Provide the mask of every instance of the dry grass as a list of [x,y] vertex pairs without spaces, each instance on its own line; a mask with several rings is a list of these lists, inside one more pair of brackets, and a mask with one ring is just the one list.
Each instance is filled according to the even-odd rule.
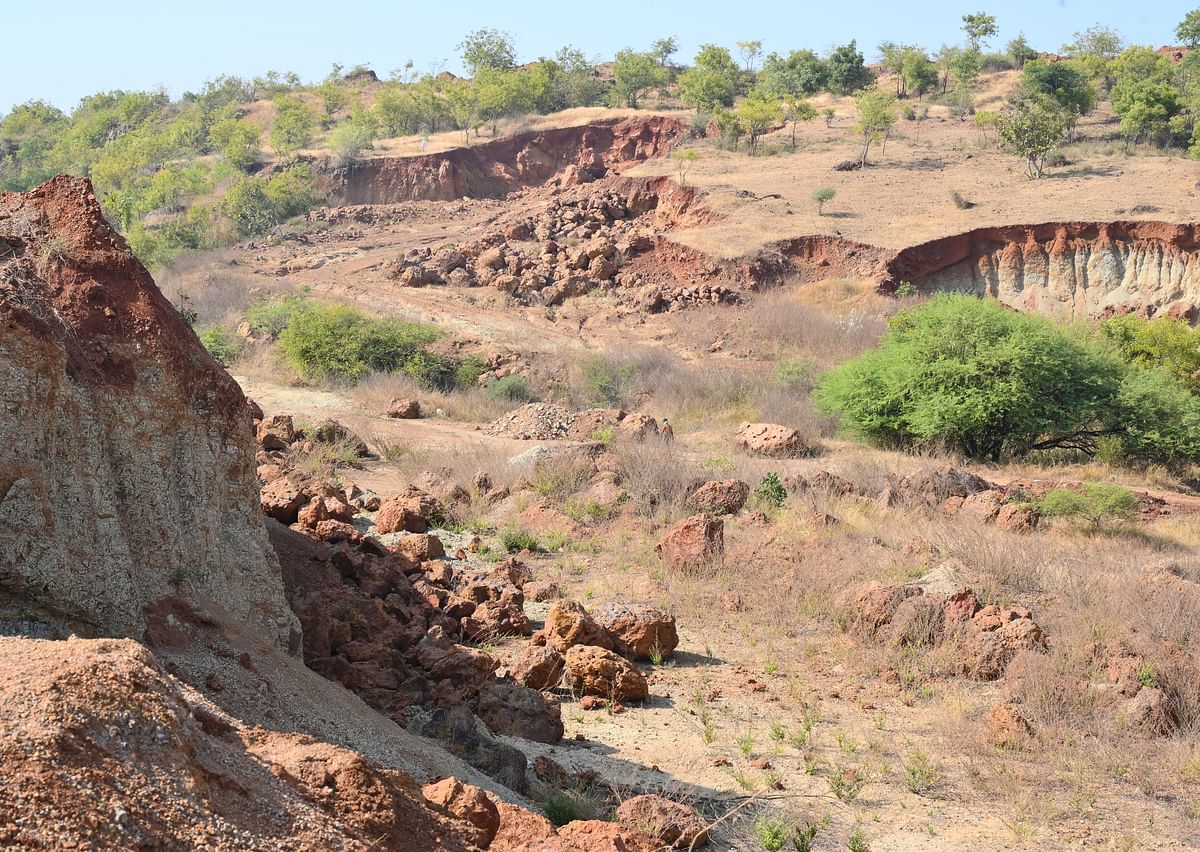
[[428,389],[407,375],[395,373],[373,373],[357,384],[350,392],[353,399],[362,409],[373,414],[384,414],[392,400],[399,398],[417,399],[421,404],[423,417],[444,417],[454,421],[472,423],[485,423],[493,421],[521,404],[493,396],[481,389],[458,390],[445,392]]
[[285,282],[254,275],[232,264],[235,254],[231,251],[183,255],[156,272],[156,282],[169,301],[178,306],[186,300],[188,306],[197,313],[197,325],[236,324],[250,305],[258,300],[292,292],[294,288]]

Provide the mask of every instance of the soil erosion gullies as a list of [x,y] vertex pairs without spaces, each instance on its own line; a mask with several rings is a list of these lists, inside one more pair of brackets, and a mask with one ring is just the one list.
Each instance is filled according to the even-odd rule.
[[299,644],[298,624],[285,601],[279,569],[259,515],[254,450],[246,401],[236,383],[210,357],[104,217],[88,180],[61,176],[28,193],[0,193],[0,627],[50,635],[68,630],[141,638],[148,609],[163,598],[179,596],[262,630],[282,647]]
[[1057,316],[1095,316],[1135,309],[1152,315],[1164,311],[1194,320],[1200,301],[1200,226],[1157,222],[1114,222],[1110,223],[1051,223],[979,229],[903,249],[888,263],[883,285],[890,288],[909,280],[924,291],[957,291],[991,296],[1012,307]]
[[327,162],[317,168],[328,182],[329,203],[337,205],[401,203],[406,201],[498,197],[521,187],[539,185],[564,170],[573,169],[583,181],[603,176],[613,166],[665,155],[674,143],[688,132],[686,126],[673,118],[649,116],[520,134],[475,146],[425,156],[365,159],[343,167]]

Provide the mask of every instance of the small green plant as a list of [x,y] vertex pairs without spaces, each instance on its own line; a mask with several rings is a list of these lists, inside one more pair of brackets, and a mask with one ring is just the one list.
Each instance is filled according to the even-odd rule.
[[825,204],[832,200],[837,194],[836,190],[830,187],[819,187],[813,191],[810,197],[817,206],[819,216],[823,216],[823,209]]
[[835,734],[835,738],[841,751],[848,756],[857,752],[858,748],[858,744],[854,739],[844,732],[839,731]]
[[834,766],[828,780],[832,792],[839,800],[847,802],[854,801],[858,797],[867,781],[859,768],[840,764]]
[[511,375],[496,380],[487,386],[487,393],[494,398],[512,402],[526,403],[536,400],[536,396],[531,390],[525,377],[518,375]]
[[455,373],[455,380],[457,385],[462,388],[472,388],[477,386],[479,378],[489,370],[489,364],[481,357],[474,354],[468,354],[461,359]]
[[615,437],[615,430],[610,425],[596,430],[590,436],[591,440],[597,443],[607,445],[612,443]]
[[711,745],[716,741],[717,735],[716,729],[711,721],[705,721],[703,724],[702,738],[705,745]]
[[849,837],[847,843],[847,849],[851,852],[870,852],[870,847],[863,832],[859,829],[855,829]]
[[792,843],[796,852],[813,852],[815,839],[822,826],[827,823],[828,819],[819,821],[807,821],[803,824],[795,827],[792,834]]
[[1086,522],[1093,531],[1100,531],[1107,524],[1125,522],[1133,518],[1137,508],[1137,496],[1129,489],[1115,484],[1084,482],[1079,490],[1063,487],[1053,489],[1032,505],[1041,516],[1064,518]]
[[201,342],[212,357],[223,366],[227,367],[239,357],[242,350],[241,341],[226,327],[219,325],[212,325],[197,330],[197,334]]
[[503,529],[499,532],[500,543],[508,553],[515,553],[525,550],[532,552],[541,552],[545,550],[542,543],[532,532],[520,527],[510,526]]
[[909,751],[903,764],[904,773],[903,778],[905,786],[910,792],[919,795],[923,795],[936,786],[940,777],[940,770],[931,760],[928,754],[916,749]]
[[779,672],[779,666],[776,660],[772,659],[768,659],[764,664],[764,673],[767,675],[773,675]]
[[596,819],[601,813],[600,806],[593,796],[585,791],[554,789],[540,802],[549,821],[556,826],[562,826],[574,821]]
[[1153,688],[1157,688],[1158,684],[1158,679],[1156,670],[1152,663],[1146,661],[1141,664],[1137,672],[1137,679],[1142,686]]
[[740,734],[735,741],[741,754],[745,757],[749,757],[753,751],[755,742],[754,736],[752,732],[747,730]]
[[905,280],[900,282],[895,291],[896,298],[909,298],[917,295],[918,291],[916,286],[910,281]]
[[687,175],[691,168],[699,158],[698,152],[693,148],[686,148],[675,151],[672,156],[676,163],[677,171],[681,187],[687,187]]
[[782,743],[788,739],[788,730],[784,725],[776,723],[771,726],[770,735],[772,740],[778,743]]
[[756,504],[765,509],[779,509],[787,499],[787,491],[778,474],[774,472],[769,472],[764,476],[755,490],[754,495]]
[[762,848],[768,852],[779,852],[788,838],[788,827],[784,822],[772,818],[762,817],[755,824],[755,834]]
[[755,781],[741,771],[736,769],[730,769],[729,772],[731,777],[740,788],[747,791],[753,791],[756,787]]

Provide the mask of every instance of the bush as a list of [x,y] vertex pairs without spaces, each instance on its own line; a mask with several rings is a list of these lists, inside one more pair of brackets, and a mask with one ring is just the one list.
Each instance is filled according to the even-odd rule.
[[306,302],[291,313],[288,323],[279,336],[279,346],[289,361],[306,377],[354,382],[372,372],[405,372],[430,387],[439,387],[454,372],[450,360],[426,352],[424,347],[443,336],[439,330],[424,324],[370,318],[345,305]]
[[260,300],[251,305],[245,313],[245,319],[254,333],[277,337],[287,328],[293,315],[309,302],[305,297],[296,295],[286,295],[280,299],[272,300]]
[[477,386],[479,378],[489,370],[488,364],[482,357],[472,354],[468,354],[461,359],[455,373],[455,383],[462,388],[473,388]]
[[286,220],[309,210],[318,200],[312,184],[311,171],[307,165],[297,165],[266,177],[246,177],[230,187],[220,205],[221,212],[231,220],[239,235],[246,237],[262,234]]
[[1200,406],[1167,371],[1134,368],[1102,341],[1072,333],[1039,316],[1015,313],[995,303],[962,295],[943,295],[894,316],[880,347],[829,372],[820,381],[814,397],[823,409],[842,414],[844,425],[874,443],[905,448],[944,447],[971,457],[993,459],[1055,448],[1095,453],[1100,437],[1120,435],[1128,454],[1137,457],[1169,460],[1200,457]]
[[814,190],[811,195],[811,199],[815,202],[818,208],[818,214],[823,216],[823,207],[837,195],[836,190],[830,187],[821,187]]
[[508,553],[515,553],[525,550],[532,552],[540,552],[545,549],[540,541],[532,532],[519,527],[507,527],[499,532],[500,543]]
[[1095,483],[1084,483],[1079,490],[1063,487],[1053,489],[1032,505],[1043,516],[1085,521],[1095,530],[1101,529],[1106,523],[1127,521],[1133,517],[1137,508],[1137,496],[1129,489],[1115,484]]
[[214,325],[197,330],[197,335],[209,354],[223,366],[228,366],[241,355],[241,341],[226,326]]
[[513,402],[528,402],[535,401],[536,397],[529,387],[525,377],[518,375],[511,375],[499,379],[487,386],[487,392],[495,398]]
[[778,474],[773,471],[765,474],[754,492],[755,501],[758,506],[768,509],[779,509],[787,499],[787,491]]
[[636,367],[631,364],[621,366],[607,359],[598,357],[586,360],[582,366],[583,389],[587,403],[619,407],[624,403],[629,391],[628,387],[636,371]]

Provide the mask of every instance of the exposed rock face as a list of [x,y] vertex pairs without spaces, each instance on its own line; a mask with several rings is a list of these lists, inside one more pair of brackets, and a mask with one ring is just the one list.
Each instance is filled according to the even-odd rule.
[[299,627],[284,598],[279,567],[267,539],[260,514],[249,408],[237,384],[209,356],[103,216],[88,181],[61,176],[26,194],[0,193],[0,483],[0,585],[13,604],[0,620],[38,621],[49,634],[69,628],[99,634],[140,637],[146,625],[146,610],[167,596],[184,597],[263,631],[282,647],[299,648]]
[[656,553],[669,569],[678,571],[703,573],[713,571],[722,563],[724,556],[724,524],[721,519],[705,515],[695,515],[679,522],[669,529],[656,546]]
[[1200,305],[1200,227],[1138,221],[1103,223],[1054,223],[981,229],[915,246],[899,252],[888,265],[888,281],[910,280],[924,290],[959,291],[992,296],[1012,307],[1058,316],[1094,316],[1131,310],[1189,315]]
[[366,159],[344,167],[321,167],[331,184],[333,204],[381,204],[420,200],[451,200],[464,197],[499,197],[521,187],[542,184],[561,171],[572,170],[574,184],[602,177],[610,166],[666,155],[675,141],[688,133],[685,125],[677,120],[656,115],[619,120],[600,121],[593,124],[525,133],[476,146],[417,157]]
[[750,454],[775,458],[798,458],[811,454],[812,450],[795,429],[777,424],[761,423],[746,423],[741,425],[735,436],[736,444]]

